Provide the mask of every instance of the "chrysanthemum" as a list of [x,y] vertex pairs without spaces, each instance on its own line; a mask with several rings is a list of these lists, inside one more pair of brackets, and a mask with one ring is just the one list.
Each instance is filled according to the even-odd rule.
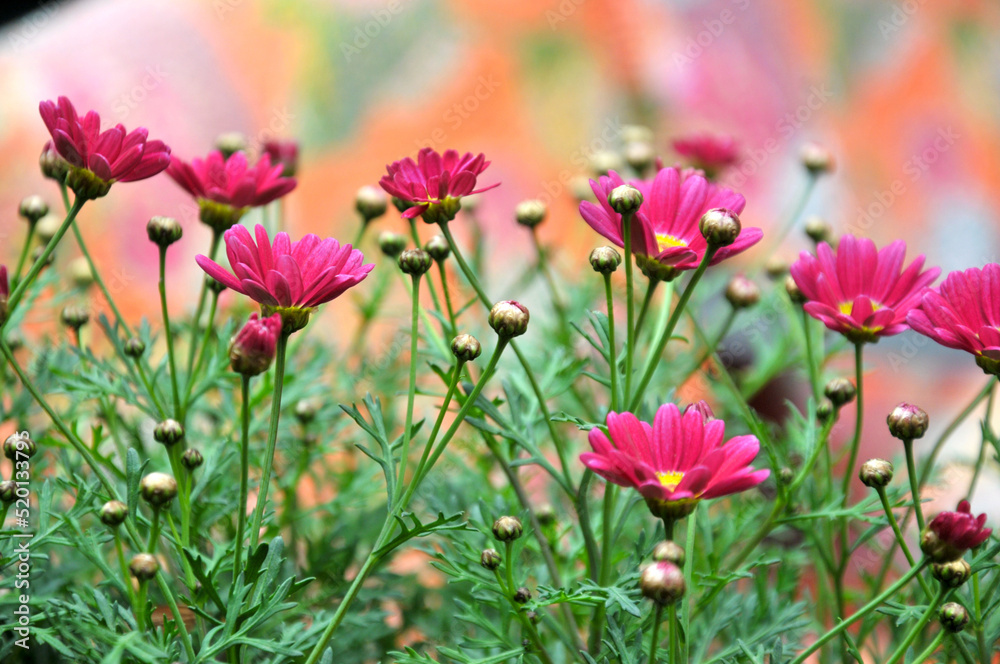
[[961,500],[955,512],[948,511],[942,512],[929,522],[921,536],[921,550],[935,562],[948,562],[961,558],[966,551],[980,545],[988,539],[992,532],[990,528],[985,528],[986,514],[981,514],[977,517],[972,515],[970,503],[966,500]]
[[725,168],[735,163],[739,157],[739,146],[732,136],[718,136],[705,133],[678,138],[672,143],[676,152],[689,160],[694,167],[704,170],[710,178]]
[[456,150],[446,150],[443,155],[428,147],[419,150],[417,162],[408,157],[387,166],[387,175],[382,177],[379,184],[390,195],[412,204],[403,214],[403,218],[413,218],[421,215],[430,223],[452,220],[460,208],[460,199],[464,196],[480,193],[498,187],[499,183],[476,189],[477,178],[490,164],[482,153],[474,156],[470,152],[460,156]]
[[[697,268],[709,247],[699,229],[699,220],[709,210],[721,208],[740,215],[747,203],[742,195],[710,182],[696,171],[671,167],[660,169],[652,180],[629,182],[643,194],[643,203],[632,218],[631,235],[633,251],[643,272],[662,280],[672,279],[682,271]],[[616,172],[590,182],[598,203],[582,201],[579,208],[582,217],[597,232],[620,247],[624,247],[621,215],[614,211],[608,202],[608,196],[615,188],[625,183]],[[712,265],[744,251],[761,240],[763,233],[759,228],[743,228],[734,244],[718,249],[711,261]]]
[[197,264],[213,278],[233,290],[247,296],[261,304],[265,315],[281,313],[284,332],[291,333],[304,326],[314,308],[337,297],[363,280],[375,265],[365,264],[362,252],[331,238],[321,239],[311,233],[292,243],[287,233],[278,233],[272,245],[266,230],[260,224],[255,227],[256,241],[243,226],[237,225],[227,230],[223,236],[232,274],[204,255],[196,256]]
[[826,242],[818,244],[816,257],[804,251],[790,269],[794,281],[808,301],[803,305],[806,312],[826,325],[830,329],[841,333],[854,343],[877,341],[880,337],[894,335],[908,329],[906,322],[907,314],[919,303],[921,291],[941,273],[937,267],[920,272],[926,258],[922,255],[917,257],[903,270],[906,247],[904,242],[897,240],[879,251],[872,240],[846,235],[840,239],[836,252]]
[[976,268],[950,273],[938,288],[924,290],[918,306],[908,313],[907,322],[912,329],[935,340],[942,345],[971,353],[975,356],[977,364],[988,374],[1000,375],[1000,265],[988,264],[981,269]]
[[195,159],[188,163],[174,156],[171,160],[167,172],[172,179],[197,200],[200,210],[200,219],[218,232],[222,232],[237,223],[250,208],[265,205],[285,195],[294,189],[297,183],[295,179],[282,176],[284,164],[272,164],[270,156],[266,152],[254,166],[250,166],[245,154],[239,150],[225,159],[220,151],[214,150],[204,159]]
[[610,437],[597,428],[590,431],[588,440],[594,452],[581,454],[581,462],[597,474],[618,485],[634,488],[644,497],[652,513],[661,518],[679,518],[690,514],[700,500],[715,498],[739,492],[757,486],[768,477],[770,470],[756,470],[750,465],[759,452],[759,442],[753,435],[738,436],[724,442],[725,425],[723,421],[706,417],[706,408],[688,408],[682,413],[675,404],[665,404],[658,409],[652,425],[642,422],[629,412],[607,414],[607,426]]
[[167,168],[170,160],[170,148],[158,140],[147,140],[148,131],[141,127],[129,133],[121,123],[102,132],[100,118],[97,112],[89,111],[83,118],[79,117],[71,101],[62,95],[57,102],[43,101],[39,104],[40,114],[52,138],[52,147],[69,166],[65,182],[79,197],[90,199],[105,196],[114,182],[130,182],[152,177]]

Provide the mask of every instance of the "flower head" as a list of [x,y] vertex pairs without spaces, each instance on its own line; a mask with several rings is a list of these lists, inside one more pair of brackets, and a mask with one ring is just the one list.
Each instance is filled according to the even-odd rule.
[[948,511],[940,513],[927,524],[921,536],[920,548],[933,562],[944,563],[961,558],[967,550],[979,546],[990,537],[992,530],[984,527],[986,520],[986,514],[981,514],[977,517],[972,516],[970,502],[963,500],[957,505],[957,511],[952,512]]
[[117,181],[128,182],[152,177],[167,168],[170,160],[170,148],[158,140],[147,140],[148,131],[141,127],[129,133],[121,123],[102,132],[98,112],[90,111],[81,119],[69,98],[61,95],[56,102],[40,101],[39,111],[52,139],[52,148],[69,165],[65,183],[79,196],[86,198],[96,198],[106,195],[112,184]]
[[638,490],[655,516],[678,518],[690,514],[700,500],[715,498],[749,489],[763,482],[769,475],[770,470],[755,470],[750,464],[759,452],[759,442],[753,435],[737,436],[724,443],[725,424],[721,419],[707,419],[702,408],[689,408],[682,413],[675,404],[665,404],[658,409],[652,425],[640,421],[631,413],[608,413],[607,424],[610,437],[597,428],[590,431],[588,440],[594,452],[581,454],[583,464],[610,482]]
[[460,197],[483,192],[498,187],[498,183],[476,190],[476,179],[490,164],[482,153],[476,156],[469,153],[460,156],[456,150],[446,150],[443,155],[429,147],[421,149],[416,162],[408,157],[387,166],[387,175],[382,177],[379,184],[388,194],[411,204],[403,213],[403,218],[412,218],[422,215],[428,223],[451,220],[460,208]]
[[232,339],[229,350],[231,367],[236,372],[246,376],[254,376],[264,372],[269,368],[275,356],[278,338],[281,333],[282,320],[280,315],[274,314],[268,317],[260,318],[255,311],[244,326]]
[[988,374],[1000,374],[1000,265],[988,264],[981,269],[976,268],[950,273],[937,288],[923,290],[918,306],[908,313],[907,322],[911,328],[947,347],[966,351],[974,355],[979,366]]
[[255,239],[244,226],[237,225],[226,231],[224,237],[232,274],[207,257],[198,254],[196,261],[207,274],[227,287],[260,303],[265,314],[280,313],[285,332],[289,334],[304,327],[313,308],[337,297],[363,280],[375,265],[363,263],[363,253],[332,238],[322,239],[311,233],[292,243],[287,233],[278,233],[272,245],[266,230],[260,224],[255,227]]
[[816,257],[804,251],[790,269],[792,278],[806,299],[804,310],[832,330],[839,332],[855,343],[878,341],[879,337],[895,335],[909,328],[906,323],[907,314],[918,304],[921,291],[939,275],[939,268],[931,268],[921,272],[925,260],[923,254],[917,257],[903,270],[906,244],[898,240],[879,251],[872,240],[846,235],[839,242],[836,252],[826,243],[819,243]]
[[[743,196],[726,188],[710,183],[702,174],[671,167],[659,169],[654,179],[629,183],[642,193],[642,204],[632,217],[631,234],[633,251],[640,257],[639,264],[646,274],[664,280],[672,279],[682,271],[697,268],[708,249],[708,245],[699,228],[700,219],[710,210],[723,209],[739,215],[746,205]],[[608,202],[608,195],[625,182],[613,171],[590,184],[599,203],[581,202],[579,209],[582,217],[597,232],[618,246],[623,248],[622,218]],[[763,234],[759,228],[743,228],[732,244],[718,249],[710,261],[712,265],[744,251],[758,242]]]
[[174,181],[196,199],[199,205],[201,221],[220,232],[225,230],[237,223],[250,207],[263,206],[285,195],[294,189],[297,183],[295,179],[282,176],[284,165],[280,163],[273,164],[269,155],[265,153],[253,167],[249,165],[246,155],[242,152],[235,152],[227,158],[218,150],[214,150],[204,159],[195,159],[188,163],[176,157],[171,158],[167,173]]
[[679,154],[688,159],[695,168],[702,169],[710,178],[727,167],[735,163],[739,157],[739,147],[733,136],[717,135],[702,133],[692,135],[674,140],[673,145],[675,151]]

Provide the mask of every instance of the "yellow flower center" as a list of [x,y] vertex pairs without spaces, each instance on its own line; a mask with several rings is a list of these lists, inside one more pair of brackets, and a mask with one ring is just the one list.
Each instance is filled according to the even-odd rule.
[[668,472],[660,472],[656,473],[657,478],[664,487],[671,491],[675,490],[682,480],[684,476],[684,472],[674,471]]
[[[840,312],[845,315],[851,315],[853,311],[853,301],[847,301],[840,304],[839,307]],[[875,301],[871,301],[873,312],[881,309],[884,305]]]
[[688,246],[687,242],[668,234],[658,233],[655,236],[658,246],[658,250],[661,252],[668,248],[675,247],[684,247]]

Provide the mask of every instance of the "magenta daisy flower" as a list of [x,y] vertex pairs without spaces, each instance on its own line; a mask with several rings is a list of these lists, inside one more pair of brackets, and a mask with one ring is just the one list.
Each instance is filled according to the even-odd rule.
[[739,148],[735,139],[730,136],[718,136],[705,133],[687,136],[677,139],[672,143],[676,152],[686,158],[694,167],[704,170],[710,179],[725,168],[735,163],[739,157]]
[[270,156],[266,152],[254,166],[249,165],[246,155],[239,150],[225,159],[219,150],[214,150],[204,160],[195,159],[188,163],[176,157],[172,158],[166,173],[199,203],[201,220],[218,232],[222,232],[237,223],[250,208],[265,205],[285,195],[294,189],[297,183],[295,179],[281,176],[285,167],[282,163],[272,164]]
[[662,518],[679,518],[690,514],[700,500],[716,498],[749,489],[763,482],[769,476],[770,470],[756,470],[750,465],[759,452],[759,441],[752,435],[738,436],[724,442],[725,424],[722,420],[706,418],[707,407],[689,408],[682,413],[675,404],[665,404],[657,410],[652,426],[639,420],[631,413],[609,413],[607,417],[608,436],[599,429],[590,430],[588,440],[594,452],[581,454],[581,463],[610,482],[638,490],[655,516]]
[[412,204],[401,216],[408,219],[421,215],[429,223],[452,220],[459,209],[461,197],[483,192],[497,187],[500,183],[476,189],[477,179],[490,164],[482,153],[476,156],[469,152],[461,156],[454,150],[446,150],[443,155],[428,147],[420,150],[416,164],[410,157],[387,165],[387,174],[381,178],[379,185],[391,196]]
[[950,273],[938,288],[924,290],[920,299],[920,304],[907,314],[907,323],[914,330],[948,347],[966,351],[974,355],[978,364],[987,374],[1000,375],[1000,265],[988,264],[981,269],[976,268]]
[[808,301],[803,305],[806,312],[826,325],[829,329],[839,332],[854,343],[873,342],[884,336],[891,336],[908,329],[906,322],[907,314],[919,303],[921,291],[941,273],[937,267],[920,272],[926,258],[921,254],[903,270],[906,247],[904,242],[897,240],[879,251],[872,240],[846,235],[840,239],[836,252],[825,242],[818,245],[816,257],[804,251],[790,269],[794,281]]
[[130,182],[152,177],[167,168],[170,160],[170,148],[158,140],[147,140],[148,130],[141,127],[129,133],[121,123],[102,132],[100,117],[96,111],[90,111],[80,119],[69,98],[61,95],[57,102],[43,101],[39,104],[40,114],[52,138],[52,147],[69,166],[65,182],[79,198],[92,199],[106,195],[114,182]]
[[[643,203],[631,220],[632,247],[640,267],[647,276],[666,281],[673,279],[682,271],[697,268],[709,247],[699,229],[699,220],[709,210],[722,208],[739,215],[747,204],[743,196],[727,188],[711,183],[698,172],[670,167],[660,169],[652,180],[629,182],[643,194]],[[597,232],[621,248],[623,244],[621,215],[615,212],[608,202],[608,196],[615,188],[625,183],[615,171],[590,183],[598,202],[581,201],[579,210],[582,217]],[[711,261],[713,265],[742,252],[759,242],[763,235],[760,228],[744,228],[733,244],[718,249]]]
[[280,312],[285,333],[295,332],[304,326],[314,308],[337,297],[363,280],[375,265],[365,264],[362,252],[331,238],[321,239],[311,233],[292,243],[287,233],[278,233],[272,245],[266,230],[260,224],[255,227],[256,242],[244,226],[236,225],[224,232],[224,239],[232,274],[204,255],[196,256],[197,264],[210,276],[231,289],[247,296],[261,304],[265,316]]
[[980,545],[990,537],[992,530],[985,527],[986,514],[981,514],[977,517],[971,514],[971,504],[966,500],[961,500],[955,512],[948,511],[942,512],[929,522],[921,536],[921,550],[935,562],[949,562],[961,558],[966,551]]

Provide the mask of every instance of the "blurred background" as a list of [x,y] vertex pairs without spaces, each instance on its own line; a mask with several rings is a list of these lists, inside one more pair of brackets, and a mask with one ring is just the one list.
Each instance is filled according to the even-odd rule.
[[[287,225],[295,236],[310,232],[351,240],[358,226],[352,199],[359,186],[376,183],[387,164],[427,146],[485,153],[493,163],[481,182],[504,184],[483,198],[479,210],[489,247],[504,258],[493,265],[506,270],[532,255],[524,233],[511,232],[513,207],[524,198],[547,200],[551,219],[540,229],[568,282],[590,276],[583,260],[597,238],[580,219],[569,187],[596,152],[620,147],[623,126],[642,123],[655,131],[657,149],[668,165],[677,160],[670,140],[699,130],[730,134],[741,144],[741,159],[722,179],[749,199],[743,223],[775,230],[788,217],[808,180],[797,155],[804,142],[817,141],[835,154],[836,171],[820,180],[804,212],[823,215],[839,231],[871,236],[880,244],[899,238],[945,272],[1000,260],[1000,4],[992,0],[809,0],[505,0],[491,3],[473,0],[56,0],[6,5],[7,21],[0,34],[0,145],[0,235],[5,262],[14,260],[25,230],[15,211],[22,196],[39,192],[55,205],[58,192],[37,172],[37,157],[47,136],[37,111],[38,101],[66,94],[82,112],[95,108],[107,125],[145,126],[183,159],[205,156],[221,132],[241,131],[254,147],[271,138],[298,139],[302,145],[298,187],[286,200]],[[151,215],[175,216],[184,224],[185,238],[171,254],[172,285],[173,307],[190,309],[201,277],[192,256],[206,250],[209,237],[187,195],[165,175],[114,189],[112,196],[87,206],[79,222],[115,294],[131,316],[155,315],[156,248],[145,239],[144,224]],[[865,453],[897,454],[880,415],[902,399],[920,404],[932,414],[932,437],[986,382],[970,358],[910,333],[882,341],[867,354],[872,371]],[[979,426],[971,419],[948,446],[949,458],[964,461],[978,452]],[[778,252],[790,259],[811,243],[796,231]],[[983,497],[1000,504],[1000,489],[995,475],[979,483]],[[377,226],[403,230],[394,212]],[[371,234],[364,249],[377,254]]]

